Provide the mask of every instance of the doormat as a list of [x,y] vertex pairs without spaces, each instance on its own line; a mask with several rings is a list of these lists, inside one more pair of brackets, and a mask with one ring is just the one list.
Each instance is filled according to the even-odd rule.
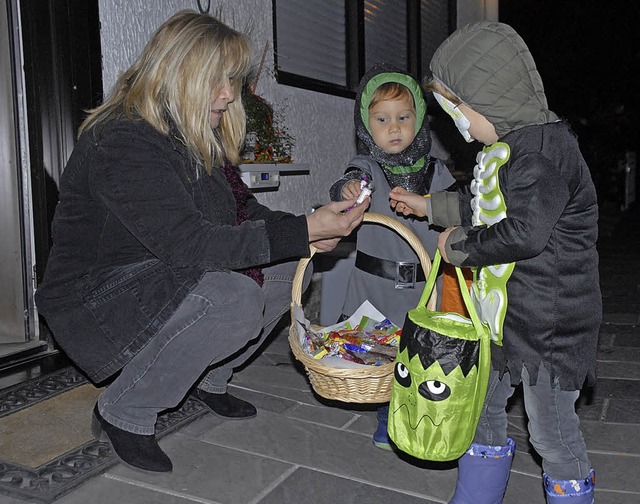
[[[109,443],[96,441],[90,431],[90,422],[94,404],[101,390],[95,387],[74,367],[68,367],[0,391],[0,493],[32,502],[50,504],[91,477],[99,474],[119,462]],[[196,419],[209,410],[196,399],[189,397],[180,407],[159,415],[155,434],[160,438]]]

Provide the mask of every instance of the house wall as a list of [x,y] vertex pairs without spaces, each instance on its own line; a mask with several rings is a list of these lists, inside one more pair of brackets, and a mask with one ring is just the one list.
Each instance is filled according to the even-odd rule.
[[[347,162],[355,153],[353,126],[353,100],[277,84],[272,74],[273,56],[272,0],[220,0],[212,3],[211,12],[215,15],[220,11],[220,17],[228,24],[249,34],[253,42],[256,61],[258,65],[265,43],[269,51],[255,92],[275,106],[285,107],[287,127],[295,140],[293,162],[309,164],[309,173],[302,175],[286,175],[281,177],[280,187],[276,190],[257,192],[257,199],[272,208],[297,213],[307,213],[313,206],[328,202],[328,190],[333,181],[341,175]],[[103,86],[106,94],[110,91],[119,74],[131,64],[155,29],[173,13],[183,8],[198,9],[198,0],[157,0],[151,4],[145,0],[99,0],[103,63]],[[492,4],[497,4],[498,0],[458,0],[458,23],[484,17]],[[201,0],[201,5],[206,6],[209,0]]]

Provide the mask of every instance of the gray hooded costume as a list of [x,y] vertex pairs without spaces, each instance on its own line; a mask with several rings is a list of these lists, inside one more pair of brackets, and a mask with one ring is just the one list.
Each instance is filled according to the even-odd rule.
[[463,225],[450,235],[447,244],[448,257],[454,265],[480,266],[515,262],[515,269],[506,286],[509,302],[504,325],[503,347],[492,345],[493,368],[509,372],[514,385],[519,383],[523,364],[535,383],[540,364],[544,365],[563,390],[576,390],[595,381],[596,348],[601,315],[601,301],[596,244],[598,210],[595,188],[574,134],[548,107],[541,79],[527,46],[512,28],[502,23],[479,22],[458,30],[436,51],[430,66],[434,78],[442,83],[471,108],[484,116],[494,125],[500,141],[508,144],[512,155],[499,172],[499,184],[507,206],[507,217],[492,226],[471,226],[470,196],[452,193],[434,194],[431,199],[432,221],[439,226]]
[[[350,161],[344,176],[337,180],[330,189],[332,201],[341,201],[341,189],[345,183],[354,179],[359,180],[365,173],[374,190],[369,211],[379,213],[399,221],[410,229],[418,238],[431,258],[435,252],[439,231],[434,230],[424,219],[415,219],[396,215],[390,206],[388,195],[392,187],[401,186],[416,192],[443,191],[454,184],[455,180],[442,160],[431,159],[428,154],[431,144],[428,120],[423,92],[416,80],[404,71],[382,63],[371,68],[361,80],[355,102],[355,119],[356,133],[359,140],[359,154]],[[406,312],[417,305],[425,284],[419,275],[423,272],[417,255],[404,239],[393,230],[383,226],[365,223],[358,229],[356,266],[350,276],[343,311],[343,315],[351,315],[367,299],[391,321],[400,326],[404,321]],[[368,108],[374,91],[382,84],[389,81],[398,82],[408,87],[413,94],[416,111],[418,130],[412,143],[402,153],[388,154],[374,143],[368,125]],[[405,273],[389,279],[372,272],[375,270],[395,271],[402,269]],[[417,274],[418,281],[411,282],[412,270]],[[399,283],[405,284],[403,288],[398,288]]]

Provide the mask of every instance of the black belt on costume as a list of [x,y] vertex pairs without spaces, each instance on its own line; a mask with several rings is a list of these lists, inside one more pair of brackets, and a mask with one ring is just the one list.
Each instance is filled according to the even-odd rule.
[[373,275],[392,280],[396,282],[395,289],[415,288],[415,282],[425,282],[425,277],[424,272],[420,263],[410,262],[398,262],[379,258],[371,256],[361,251],[357,251],[355,263],[356,268]]

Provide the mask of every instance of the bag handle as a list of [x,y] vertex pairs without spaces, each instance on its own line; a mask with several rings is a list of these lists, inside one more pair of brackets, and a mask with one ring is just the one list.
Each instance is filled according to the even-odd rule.
[[[459,286],[464,303],[473,324],[477,331],[482,331],[483,325],[478,315],[466,284],[463,273],[460,267],[454,266],[458,280]],[[434,289],[437,276],[441,260],[441,254],[438,248],[436,250],[432,265],[421,297],[418,303],[417,307],[424,306],[431,293]]]

